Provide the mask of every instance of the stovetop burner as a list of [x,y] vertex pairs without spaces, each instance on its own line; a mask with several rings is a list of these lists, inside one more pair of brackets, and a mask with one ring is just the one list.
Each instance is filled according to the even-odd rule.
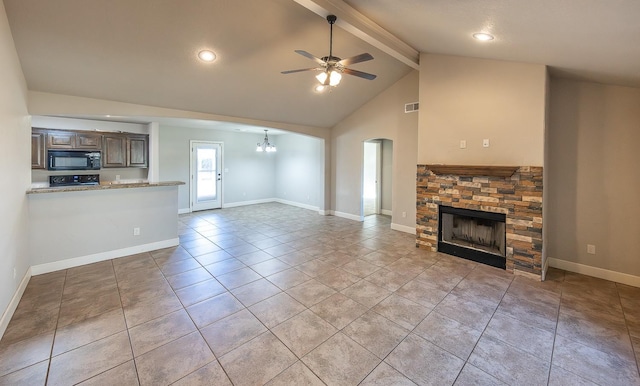
[[57,175],[49,177],[49,183],[50,187],[66,186],[83,185],[99,185],[99,174],[89,174],[87,175]]

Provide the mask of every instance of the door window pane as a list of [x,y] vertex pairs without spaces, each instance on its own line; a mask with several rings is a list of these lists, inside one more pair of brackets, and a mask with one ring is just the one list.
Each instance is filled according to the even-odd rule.
[[196,173],[197,179],[197,200],[198,202],[210,200],[214,200],[217,198],[216,183],[216,171],[217,167],[216,162],[216,153],[215,149],[197,148],[197,169]]

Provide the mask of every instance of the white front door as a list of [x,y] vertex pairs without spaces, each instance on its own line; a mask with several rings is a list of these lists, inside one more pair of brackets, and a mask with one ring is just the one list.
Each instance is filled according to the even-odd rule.
[[191,175],[190,181],[191,211],[195,211],[211,209],[221,208],[222,196],[222,144],[217,142],[191,141]]

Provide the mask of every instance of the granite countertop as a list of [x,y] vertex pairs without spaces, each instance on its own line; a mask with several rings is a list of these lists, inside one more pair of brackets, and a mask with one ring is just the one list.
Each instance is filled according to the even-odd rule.
[[118,189],[137,188],[172,186],[184,185],[185,183],[181,181],[166,181],[162,182],[157,182],[151,183],[147,182],[129,183],[111,183],[96,185],[80,185],[68,186],[54,187],[34,188],[25,192],[28,194],[53,193],[65,192],[88,191]]

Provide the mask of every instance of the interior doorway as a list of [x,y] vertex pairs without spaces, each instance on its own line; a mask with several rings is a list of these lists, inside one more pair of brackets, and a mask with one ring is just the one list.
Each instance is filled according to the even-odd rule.
[[373,140],[364,142],[363,177],[363,184],[362,209],[363,216],[367,216],[380,214],[381,186],[381,141],[377,140]]
[[222,208],[222,143],[218,142],[198,141],[190,141],[191,150],[190,173],[190,210],[195,211]]

